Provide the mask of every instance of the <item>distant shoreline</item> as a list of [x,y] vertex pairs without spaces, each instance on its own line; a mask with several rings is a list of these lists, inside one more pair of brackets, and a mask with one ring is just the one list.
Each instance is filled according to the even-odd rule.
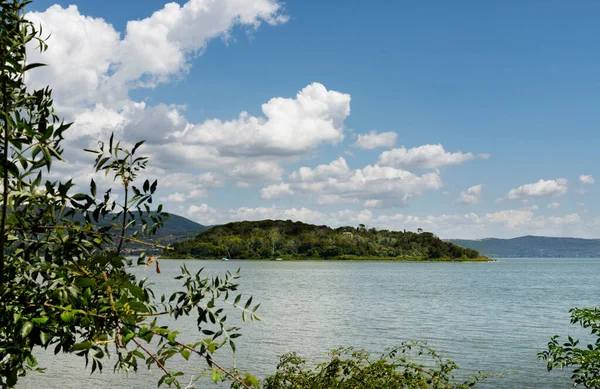
[[[483,257],[460,259],[434,259],[422,258],[424,259],[410,258],[384,257],[370,257],[348,258],[334,258],[328,259],[309,257],[299,257],[291,258],[289,257],[283,258],[279,261],[274,259],[261,259],[257,258],[253,259],[242,259],[234,258],[226,260],[228,261],[235,261],[278,262],[302,262],[306,261],[317,262],[404,262],[421,263],[425,262],[446,263],[467,263],[472,262],[483,263],[498,262],[498,260],[481,256]],[[197,258],[180,256],[182,257],[166,257],[160,256],[159,260],[183,260],[206,261],[223,261],[218,258]]]

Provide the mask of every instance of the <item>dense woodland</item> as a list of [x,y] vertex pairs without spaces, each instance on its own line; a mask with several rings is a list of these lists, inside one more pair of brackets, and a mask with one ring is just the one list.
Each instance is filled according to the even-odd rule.
[[286,259],[349,259],[466,260],[487,259],[481,257],[477,251],[447,242],[428,232],[405,232],[369,229],[364,226],[331,228],[326,226],[318,226],[298,222],[274,220],[236,222],[214,227],[200,233],[195,238],[174,243],[172,251],[164,252],[165,256],[173,258],[186,258],[211,259],[225,257],[235,259],[271,259],[279,257]]

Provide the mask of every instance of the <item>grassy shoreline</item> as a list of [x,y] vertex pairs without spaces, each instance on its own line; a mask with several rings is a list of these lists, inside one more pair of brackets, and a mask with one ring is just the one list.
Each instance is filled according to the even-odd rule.
[[[487,263],[488,262],[496,262],[496,260],[484,256],[480,256],[475,258],[443,258],[433,259],[425,257],[396,257],[374,256],[363,257],[347,255],[328,258],[296,256],[289,256],[285,255],[280,257],[284,261],[317,261],[321,262],[325,261],[348,262],[433,262],[437,263],[444,262],[452,262],[456,263],[473,262]],[[197,257],[175,254],[167,257],[162,255],[159,259],[164,260],[219,260],[219,258]],[[236,258],[232,258],[231,261],[275,261],[275,258],[252,258],[246,259]]]

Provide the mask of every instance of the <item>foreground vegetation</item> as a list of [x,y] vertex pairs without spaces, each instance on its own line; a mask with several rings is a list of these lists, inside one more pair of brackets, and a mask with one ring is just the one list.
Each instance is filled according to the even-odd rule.
[[590,308],[574,308],[570,310],[571,318],[571,324],[579,324],[583,329],[587,329],[594,341],[584,346],[580,346],[580,340],[568,336],[565,342],[560,342],[560,338],[556,335],[552,337],[548,344],[547,350],[538,354],[538,358],[546,361],[548,371],[556,369],[572,369],[572,378],[574,387],[582,387],[588,389],[600,389],[600,307],[594,307]]
[[[47,181],[43,176],[63,154],[61,146],[71,124],[63,122],[54,112],[50,87],[29,92],[25,82],[27,73],[42,64],[26,64],[26,46],[46,48],[34,25],[24,18],[26,0],[0,0],[0,349],[0,388],[15,388],[20,377],[32,371],[42,371],[35,356],[44,349],[73,354],[82,357],[82,368],[89,365],[92,372],[101,371],[109,357],[114,370],[136,372],[141,365],[163,372],[158,383],[182,387],[178,381],[183,374],[178,368],[180,358],[196,358],[207,363],[215,380],[225,375],[240,387],[250,388],[256,379],[220,366],[212,356],[220,347],[229,346],[234,350],[239,328],[226,325],[226,314],[221,306],[226,301],[243,312],[243,318],[256,319],[256,307],[237,292],[239,274],[229,272],[223,277],[209,277],[200,272],[191,273],[184,266],[177,278],[182,286],[169,295],[156,295],[145,279],[139,279],[131,273],[131,266],[155,266],[160,273],[156,258],[141,255],[134,261],[123,256],[128,242],[142,243],[162,226],[165,218],[160,205],[155,211],[149,208],[158,182],[139,182],[137,175],[146,168],[147,158],[138,155],[142,142],[126,147],[111,139],[88,151],[95,155],[95,171],[113,178],[123,200],[118,202],[111,201],[112,188],[100,193],[94,180],[90,180],[88,193],[72,193],[74,182]],[[183,316],[191,316],[198,326],[197,338],[190,343],[179,341],[176,329],[157,323],[157,318],[168,317],[172,322]],[[110,226],[100,221],[111,220]]]
[[[62,154],[61,144],[70,124],[64,123],[53,113],[50,88],[29,92],[24,82],[26,72],[40,65],[26,65],[25,45],[37,42],[43,51],[45,47],[34,26],[22,17],[27,0],[0,0],[0,200],[0,388],[15,388],[20,377],[32,371],[41,371],[35,356],[42,348],[80,356],[93,373],[101,370],[111,356],[114,370],[136,372],[141,365],[163,372],[157,383],[181,388],[178,358],[204,360],[214,381],[229,380],[232,388],[397,388],[464,388],[473,385],[482,375],[456,382],[453,376],[456,366],[418,343],[406,344],[389,351],[380,358],[372,359],[366,352],[343,349],[332,352],[330,361],[311,370],[295,353],[283,356],[277,373],[261,382],[254,377],[220,366],[213,356],[218,349],[228,345],[234,351],[239,328],[226,326],[226,314],[221,306],[227,303],[240,310],[243,318],[257,319],[257,306],[237,292],[239,274],[228,273],[223,277],[209,277],[200,272],[192,273],[184,266],[177,278],[182,286],[167,296],[157,296],[145,279],[139,279],[129,271],[132,266],[158,266],[155,258],[141,255],[134,261],[122,256],[128,242],[144,243],[143,236],[157,231],[165,221],[159,205],[153,214],[149,207],[157,186],[156,182],[137,183],[137,174],[146,167],[147,159],[136,154],[141,142],[128,149],[111,139],[91,151],[96,157],[94,165],[97,172],[111,176],[120,186],[123,202],[110,201],[110,189],[99,195],[94,180],[89,183],[89,193],[71,193],[74,182],[43,181],[43,175]],[[425,258],[477,258],[477,253],[441,241],[428,233],[418,234],[368,231],[361,227],[357,230],[340,230],[283,222],[287,226],[304,238],[295,243],[306,243],[306,253],[324,258],[336,258],[336,238],[354,251],[340,255],[413,255]],[[575,367],[574,382],[589,388],[599,388],[600,340],[580,350],[575,339],[561,345],[554,337],[541,357],[548,360],[548,368]],[[192,316],[198,326],[197,338],[190,343],[180,342],[176,328],[158,324],[156,317],[168,317],[173,324],[182,316]],[[573,310],[573,320],[598,335],[600,330],[599,309]],[[294,241],[278,239],[286,230],[268,229],[268,238],[256,231],[262,254],[269,241],[272,256],[282,251],[280,245]],[[118,229],[98,222],[108,217]],[[430,363],[418,364],[424,355],[431,357]],[[292,245],[291,252],[302,253],[299,245]],[[236,247],[228,242],[224,246],[228,252]],[[197,375],[185,388],[193,388]],[[316,237],[310,245],[311,230]]]
[[440,239],[433,234],[428,232],[395,231],[368,229],[361,225],[357,227],[340,227],[335,229],[325,226],[318,226],[297,222],[277,220],[235,222],[214,227],[199,234],[193,239],[173,243],[172,250],[166,251],[162,254],[170,258],[184,258],[213,259],[222,257],[244,259],[317,259],[340,260],[406,260],[489,261],[487,257],[480,256],[476,250],[466,249]]
[[[367,388],[374,389],[465,389],[473,386],[488,375],[481,373],[459,381],[455,379],[454,373],[458,367],[454,362],[442,358],[423,343],[415,342],[408,342],[396,347],[389,349],[379,357],[374,358],[364,350],[356,350],[352,348],[344,348],[333,350],[329,353],[330,360],[315,367],[306,366],[306,361],[295,353],[290,353],[282,356],[278,365],[276,374],[265,379],[262,388],[267,389],[312,389],[316,388],[345,389]],[[415,363],[415,360],[420,360],[425,363]]]

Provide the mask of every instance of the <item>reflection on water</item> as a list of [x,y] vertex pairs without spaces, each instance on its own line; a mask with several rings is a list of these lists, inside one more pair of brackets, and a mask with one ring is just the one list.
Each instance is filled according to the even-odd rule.
[[[499,373],[512,372],[501,379],[493,378],[481,387],[490,388],[564,388],[569,386],[568,374],[546,372],[544,363],[536,360],[536,353],[543,350],[552,334],[584,335],[577,328],[569,325],[568,311],[571,307],[599,305],[600,259],[511,259],[495,263],[423,263],[325,262],[185,261],[190,270],[205,267],[207,274],[220,274],[241,267],[241,292],[255,295],[255,300],[262,303],[259,312],[264,321],[244,325],[242,337],[238,339],[237,362],[240,369],[262,376],[273,373],[280,354],[295,350],[308,359],[321,360],[327,350],[342,346],[353,346],[377,352],[406,340],[425,340],[441,354],[453,360],[467,372],[488,370]],[[31,374],[20,382],[19,388],[37,388],[42,383],[47,388],[155,388],[159,371],[149,372],[141,368],[139,374],[116,375],[111,372],[112,364],[106,362],[105,373],[92,375],[82,369],[83,360],[66,355],[53,356],[49,353],[40,359],[48,371],[44,374]],[[178,285],[170,278],[184,261],[161,261],[161,275],[138,270],[154,282],[156,289],[168,293]],[[184,329],[183,336],[191,340],[195,333],[194,321],[184,321],[177,325]],[[193,372],[203,366],[201,361],[185,364],[186,371]],[[222,352],[220,359],[231,366],[231,356]],[[232,322],[239,321],[238,314]]]

